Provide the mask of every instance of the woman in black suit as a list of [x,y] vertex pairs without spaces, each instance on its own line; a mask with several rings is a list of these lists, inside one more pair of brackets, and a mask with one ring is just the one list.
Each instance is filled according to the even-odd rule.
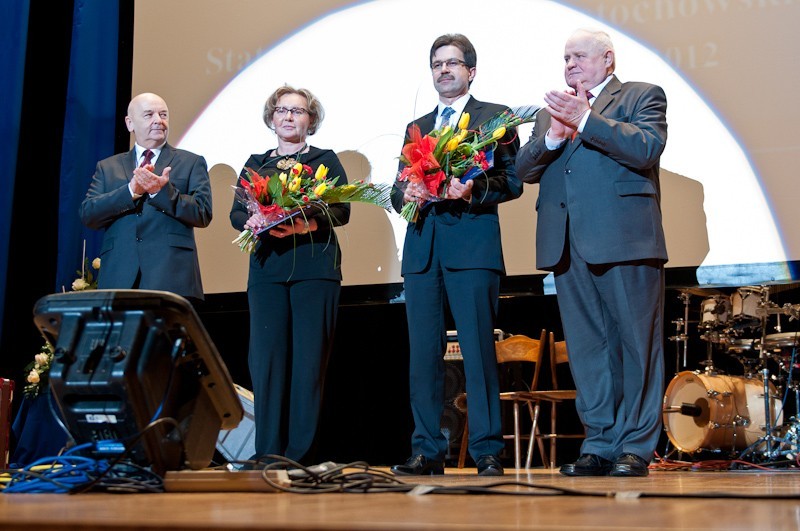
[[[266,455],[275,454],[306,464],[313,464],[314,439],[318,426],[325,373],[333,342],[341,283],[341,252],[332,227],[347,224],[350,214],[349,203],[331,204],[325,211],[315,210],[269,229],[261,234],[259,245],[251,256],[248,281],[248,295],[250,319],[249,366],[254,393],[255,439],[256,458],[262,463],[271,461]],[[315,171],[322,164],[329,168],[328,178],[339,177],[337,186],[347,183],[345,172],[335,152],[308,145],[307,136],[316,133],[325,111],[311,91],[285,86],[277,89],[265,102],[263,117],[265,124],[277,135],[277,147],[249,157],[241,174],[249,168],[264,176],[288,172],[298,161]],[[240,231],[246,228],[256,231],[264,226],[264,219],[260,214],[250,215],[245,205],[235,200],[230,215],[232,226]]]

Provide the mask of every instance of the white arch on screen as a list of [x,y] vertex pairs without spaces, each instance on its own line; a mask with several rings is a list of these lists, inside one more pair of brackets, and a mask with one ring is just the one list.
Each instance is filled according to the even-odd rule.
[[[340,151],[360,151],[370,162],[373,182],[388,182],[394,179],[404,126],[413,118],[431,111],[437,102],[428,67],[429,46],[438,35],[455,31],[469,36],[478,51],[478,73],[470,91],[480,99],[513,105],[542,104],[542,95],[549,89],[563,87],[563,44],[571,32],[578,27],[602,28],[611,35],[617,54],[617,75],[623,81],[645,80],[663,86],[668,98],[669,140],[661,161],[662,168],[703,183],[709,250],[697,275],[705,283],[723,282],[732,275],[747,283],[741,276],[743,268],[786,261],[780,235],[754,169],[736,139],[712,108],[685,79],[656,53],[596,19],[550,0],[497,0],[489,6],[483,1],[463,0],[454,11],[452,3],[421,0],[375,0],[335,12],[317,20],[275,46],[242,71],[212,100],[179,142],[179,146],[205,155],[210,167],[220,162],[240,169],[249,154],[263,151],[276,142],[259,117],[267,94],[283,83],[309,88],[319,97],[328,112],[320,131],[311,138],[312,144]],[[389,213],[400,257],[406,223]],[[731,205],[747,205],[747,216]],[[481,17],[486,9],[501,17]],[[788,273],[771,271],[772,279]],[[527,139],[529,129],[521,130],[521,139]]]

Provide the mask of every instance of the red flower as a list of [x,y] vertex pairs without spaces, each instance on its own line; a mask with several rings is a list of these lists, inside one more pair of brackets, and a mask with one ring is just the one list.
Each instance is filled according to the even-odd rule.
[[482,151],[478,151],[473,158],[475,166],[480,166],[484,171],[488,169],[489,165],[485,153]]
[[244,188],[248,190],[257,201],[262,204],[267,203],[269,199],[268,186],[269,180],[261,176],[255,171],[247,167],[247,171],[249,176],[249,180],[245,178],[240,178],[241,183]]
[[401,171],[400,180],[410,180],[414,182],[422,182],[433,195],[437,195],[439,186],[447,177],[433,154],[439,140],[427,134],[423,137],[417,124],[413,124],[409,129],[409,136],[410,142],[403,147],[402,155],[409,164]]

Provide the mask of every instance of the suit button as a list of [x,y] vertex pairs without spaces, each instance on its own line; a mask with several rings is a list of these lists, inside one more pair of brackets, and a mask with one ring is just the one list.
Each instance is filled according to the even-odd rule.
[[569,169],[565,169],[565,174],[567,174],[567,175],[571,173],[571,170]]
[[560,206],[562,209],[567,207],[566,206],[566,205],[563,201],[562,203],[561,201]]

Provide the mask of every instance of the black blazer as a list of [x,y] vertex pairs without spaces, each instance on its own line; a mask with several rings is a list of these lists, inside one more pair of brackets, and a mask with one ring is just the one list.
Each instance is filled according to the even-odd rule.
[[[504,270],[497,204],[519,197],[523,191],[523,184],[517,177],[514,163],[519,141],[515,130],[511,130],[498,142],[494,155],[494,166],[483,175],[475,176],[471,201],[447,200],[431,205],[420,211],[417,222],[408,224],[403,251],[401,274],[420,272],[427,266],[432,252],[435,223],[437,248],[443,267],[478,269]],[[498,104],[482,102],[470,97],[464,110],[470,114],[469,128],[474,129],[508,107]],[[416,122],[424,135],[434,129],[437,112],[435,108],[432,112],[410,123],[406,129]],[[397,183],[392,193],[393,206],[399,212],[403,205],[403,191],[406,183]],[[405,144],[410,141],[406,132]]]

